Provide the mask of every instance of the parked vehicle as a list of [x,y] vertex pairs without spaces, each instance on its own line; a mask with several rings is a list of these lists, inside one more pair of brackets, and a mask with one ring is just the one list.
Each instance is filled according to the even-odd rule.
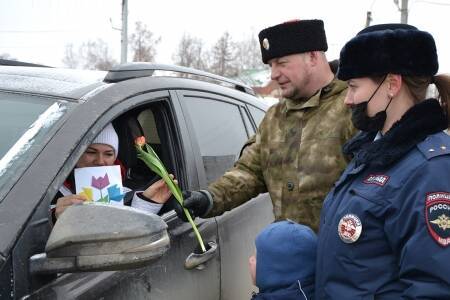
[[94,206],[83,205],[69,208],[52,228],[49,211],[51,201],[85,149],[106,124],[112,121],[119,135],[119,158],[127,169],[125,185],[132,188],[144,185],[155,175],[137,159],[132,140],[138,135],[145,135],[169,171],[175,175],[182,189],[198,190],[221,175],[235,162],[245,141],[254,133],[268,106],[254,96],[251,89],[235,81],[200,71],[181,67],[141,63],[120,65],[108,72],[71,70],[22,65],[9,62],[13,66],[0,66],[0,299],[198,299],[249,299],[252,288],[247,269],[247,260],[254,250],[254,238],[262,228],[273,220],[272,205],[268,194],[263,194],[241,206],[216,218],[196,219],[201,235],[210,247],[206,255],[191,255],[198,246],[190,224],[182,222],[169,207],[161,216],[147,215],[128,209]]

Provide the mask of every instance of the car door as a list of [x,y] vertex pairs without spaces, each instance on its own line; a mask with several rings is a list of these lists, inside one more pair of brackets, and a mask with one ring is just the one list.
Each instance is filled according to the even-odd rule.
[[[126,298],[137,299],[175,299],[179,298],[188,299],[220,299],[220,254],[218,250],[216,255],[206,262],[193,269],[185,269],[184,264],[189,255],[198,247],[191,225],[178,219],[173,211],[162,216],[169,227],[169,233],[171,237],[171,247],[166,255],[145,270],[138,276],[130,277],[123,280],[104,295],[108,299],[122,299]],[[186,126],[177,97],[171,91],[170,96],[171,100],[164,109],[158,110],[159,114],[155,114],[155,125],[148,124],[152,118],[145,117],[141,114],[138,118],[142,117],[144,128],[162,127],[169,132],[165,136],[161,133],[156,140],[153,133],[150,138],[150,142],[164,141],[175,144],[170,146],[174,149],[184,149],[175,164],[185,173],[177,172],[177,176],[183,189],[189,186],[198,186],[198,178],[196,160],[193,156],[190,134]],[[213,242],[218,243],[217,230],[217,225],[214,219],[197,219],[196,222],[204,242]],[[161,125],[162,121],[169,122],[172,118],[172,124]]]
[[[23,186],[39,187],[28,193],[12,191],[5,203],[12,204],[20,197],[40,198],[39,204],[23,225],[24,231],[17,230],[18,240],[9,254],[13,268],[11,279],[14,283],[13,297],[26,297],[34,299],[111,299],[175,299],[181,296],[185,299],[218,299],[220,288],[220,255],[215,255],[208,263],[201,265],[198,269],[188,270],[184,268],[184,261],[197,245],[190,225],[180,221],[172,211],[162,216],[167,223],[171,241],[171,248],[162,259],[148,266],[135,270],[47,275],[29,275],[28,258],[32,255],[43,251],[49,231],[48,220],[48,209],[51,200],[87,146],[105,125],[128,111],[147,105],[159,105],[165,109],[155,111],[166,114],[162,120],[166,120],[167,138],[167,148],[178,169],[174,171],[182,186],[191,185],[188,178],[198,178],[189,173],[194,169],[186,158],[190,156],[191,148],[189,138],[182,135],[185,126],[182,120],[178,120],[176,111],[177,103],[173,103],[169,92],[149,78],[141,78],[115,84],[95,92],[91,99],[80,105],[54,136],[17,184]],[[198,220],[199,230],[205,241],[217,241],[217,226],[214,220]],[[151,92],[151,86],[158,86],[159,92]]]
[[[179,91],[178,95],[181,99],[183,109],[190,131],[196,133],[190,136],[197,138],[192,143],[200,154],[196,157],[201,157],[199,174],[205,173],[200,178],[200,187],[205,188],[210,183],[224,174],[227,169],[231,168],[239,156],[240,151],[245,142],[255,131],[255,125],[249,128],[248,114],[244,103],[237,98],[197,91]],[[242,205],[220,216],[215,218],[218,225],[219,235],[219,244],[221,256],[221,299],[243,299],[250,298],[253,288],[248,271],[248,257],[254,253],[254,239],[262,228],[274,220],[272,204],[268,193],[262,194]]]

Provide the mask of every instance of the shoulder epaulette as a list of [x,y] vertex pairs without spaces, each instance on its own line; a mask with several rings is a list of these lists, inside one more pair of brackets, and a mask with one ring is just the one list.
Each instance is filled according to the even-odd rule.
[[437,156],[446,155],[450,154],[450,136],[444,132],[440,132],[429,136],[423,141],[417,145],[418,148],[423,154],[427,159],[430,159]]

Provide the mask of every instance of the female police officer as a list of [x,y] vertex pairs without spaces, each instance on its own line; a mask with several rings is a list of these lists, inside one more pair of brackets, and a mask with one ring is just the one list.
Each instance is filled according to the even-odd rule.
[[[450,85],[449,77],[443,75],[435,76],[438,66],[435,42],[431,35],[412,26],[403,24],[383,24],[366,28],[349,41],[341,51],[338,78],[348,82],[349,88],[345,101],[352,109],[353,124],[362,131],[344,146],[344,152],[354,157],[325,200],[320,223],[316,277],[316,299],[424,299],[448,299],[450,295],[450,182],[450,138],[442,131],[447,128],[447,103]],[[439,99],[425,99],[427,90],[431,82],[435,84],[439,92]]]

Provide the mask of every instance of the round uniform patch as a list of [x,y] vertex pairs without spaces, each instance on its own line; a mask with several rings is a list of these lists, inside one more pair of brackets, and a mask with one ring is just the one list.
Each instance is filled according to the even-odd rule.
[[340,220],[338,226],[338,232],[339,236],[343,242],[348,243],[352,243],[356,242],[359,238],[361,234],[362,230],[362,224],[360,220],[357,215],[351,214],[345,214]]
[[267,38],[264,38],[262,42],[263,48],[267,50],[269,50],[270,46],[269,42]]

